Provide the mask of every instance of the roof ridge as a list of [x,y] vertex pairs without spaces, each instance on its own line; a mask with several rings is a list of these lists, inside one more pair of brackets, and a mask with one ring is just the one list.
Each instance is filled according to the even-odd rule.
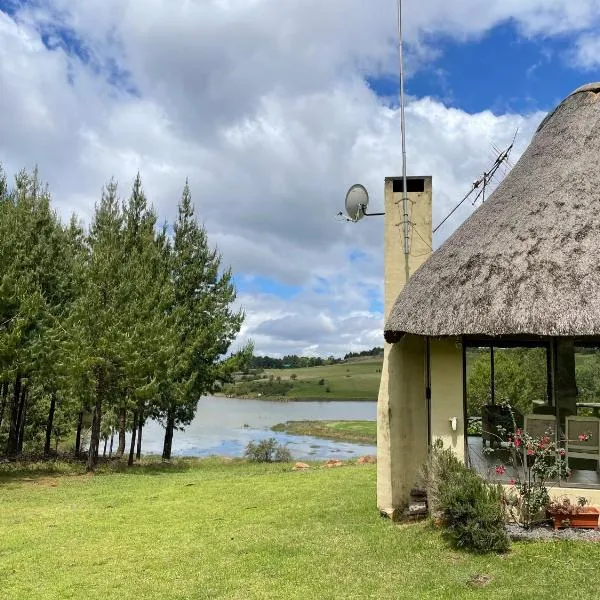
[[589,92],[600,93],[600,82],[590,82],[592,83],[585,84],[581,86],[572,92],[569,96],[579,93],[584,92]]

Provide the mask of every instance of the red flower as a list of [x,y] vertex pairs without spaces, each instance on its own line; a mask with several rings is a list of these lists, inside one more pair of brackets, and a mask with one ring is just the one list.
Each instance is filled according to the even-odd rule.
[[516,447],[520,447],[521,445],[521,440],[518,438],[516,438],[515,441],[515,445]]
[[534,450],[530,448],[528,448],[527,451],[527,455],[530,455],[528,456],[534,455]]
[[566,453],[564,449],[561,449],[560,452],[560,456],[565,456]]
[[516,484],[516,480],[514,479],[510,479],[509,483],[510,485],[514,485]]
[[579,437],[579,441],[587,441],[589,440],[589,436],[586,434],[582,434],[584,433],[580,434],[579,433],[578,439]]
[[499,465],[495,467],[495,471],[497,475],[502,475],[504,474],[506,470],[504,466],[503,465]]

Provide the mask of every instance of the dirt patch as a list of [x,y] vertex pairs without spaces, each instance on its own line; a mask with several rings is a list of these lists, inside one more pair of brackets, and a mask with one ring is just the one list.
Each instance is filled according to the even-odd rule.
[[470,576],[467,584],[472,587],[484,587],[488,585],[493,579],[490,575],[482,574],[477,573]]
[[21,482],[28,483],[42,487],[58,487],[58,478],[42,477],[37,478],[19,478],[18,481]]

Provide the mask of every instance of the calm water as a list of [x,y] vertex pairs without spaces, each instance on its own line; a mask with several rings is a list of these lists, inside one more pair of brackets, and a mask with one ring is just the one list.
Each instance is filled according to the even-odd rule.
[[[211,455],[242,456],[245,448],[249,441],[273,437],[288,445],[294,459],[349,458],[366,454],[376,454],[375,446],[347,443],[304,436],[295,436],[271,431],[270,427],[279,423],[294,420],[376,420],[376,402],[273,402],[257,400],[244,400],[207,396],[199,401],[195,420],[183,431],[175,431],[172,449],[173,456],[206,456]],[[158,422],[149,422],[144,429],[142,450],[144,454],[161,454],[165,431]]]

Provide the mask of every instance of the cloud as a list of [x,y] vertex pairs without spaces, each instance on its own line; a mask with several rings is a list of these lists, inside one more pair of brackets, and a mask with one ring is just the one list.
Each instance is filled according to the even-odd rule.
[[[355,225],[334,220],[348,186],[359,181],[369,188],[373,210],[381,209],[384,177],[401,173],[399,111],[369,88],[364,77],[396,72],[394,2],[354,0],[206,0],[202,2],[87,0],[83,2],[56,0],[26,4],[13,18],[0,11],[0,159],[9,173],[38,164],[64,217],[74,210],[88,219],[104,183],[114,174],[124,196],[139,169],[148,195],[164,219],[172,220],[185,178],[189,177],[198,217],[205,222],[211,243],[217,244],[225,262],[242,276],[270,278],[303,291],[287,299],[272,293],[240,293],[239,303],[248,313],[241,339],[254,338],[259,352],[279,353],[340,354],[382,344],[380,304],[383,267],[382,220],[373,217]],[[514,159],[523,150],[543,114],[468,114],[429,98],[410,98],[406,109],[409,174],[433,174],[435,201],[434,223],[438,223],[494,158],[493,144],[506,147],[520,128]],[[467,0],[452,4],[428,0],[406,6],[406,37],[411,43],[412,69],[430,58],[438,34],[469,38],[506,19],[515,19],[527,36],[580,30],[584,16],[589,26],[598,16],[598,2],[498,1]],[[474,208],[467,202],[440,233],[438,243]]]
[[578,39],[575,47],[569,58],[578,66],[586,70],[592,70],[600,67],[600,38],[597,33],[584,34]]

